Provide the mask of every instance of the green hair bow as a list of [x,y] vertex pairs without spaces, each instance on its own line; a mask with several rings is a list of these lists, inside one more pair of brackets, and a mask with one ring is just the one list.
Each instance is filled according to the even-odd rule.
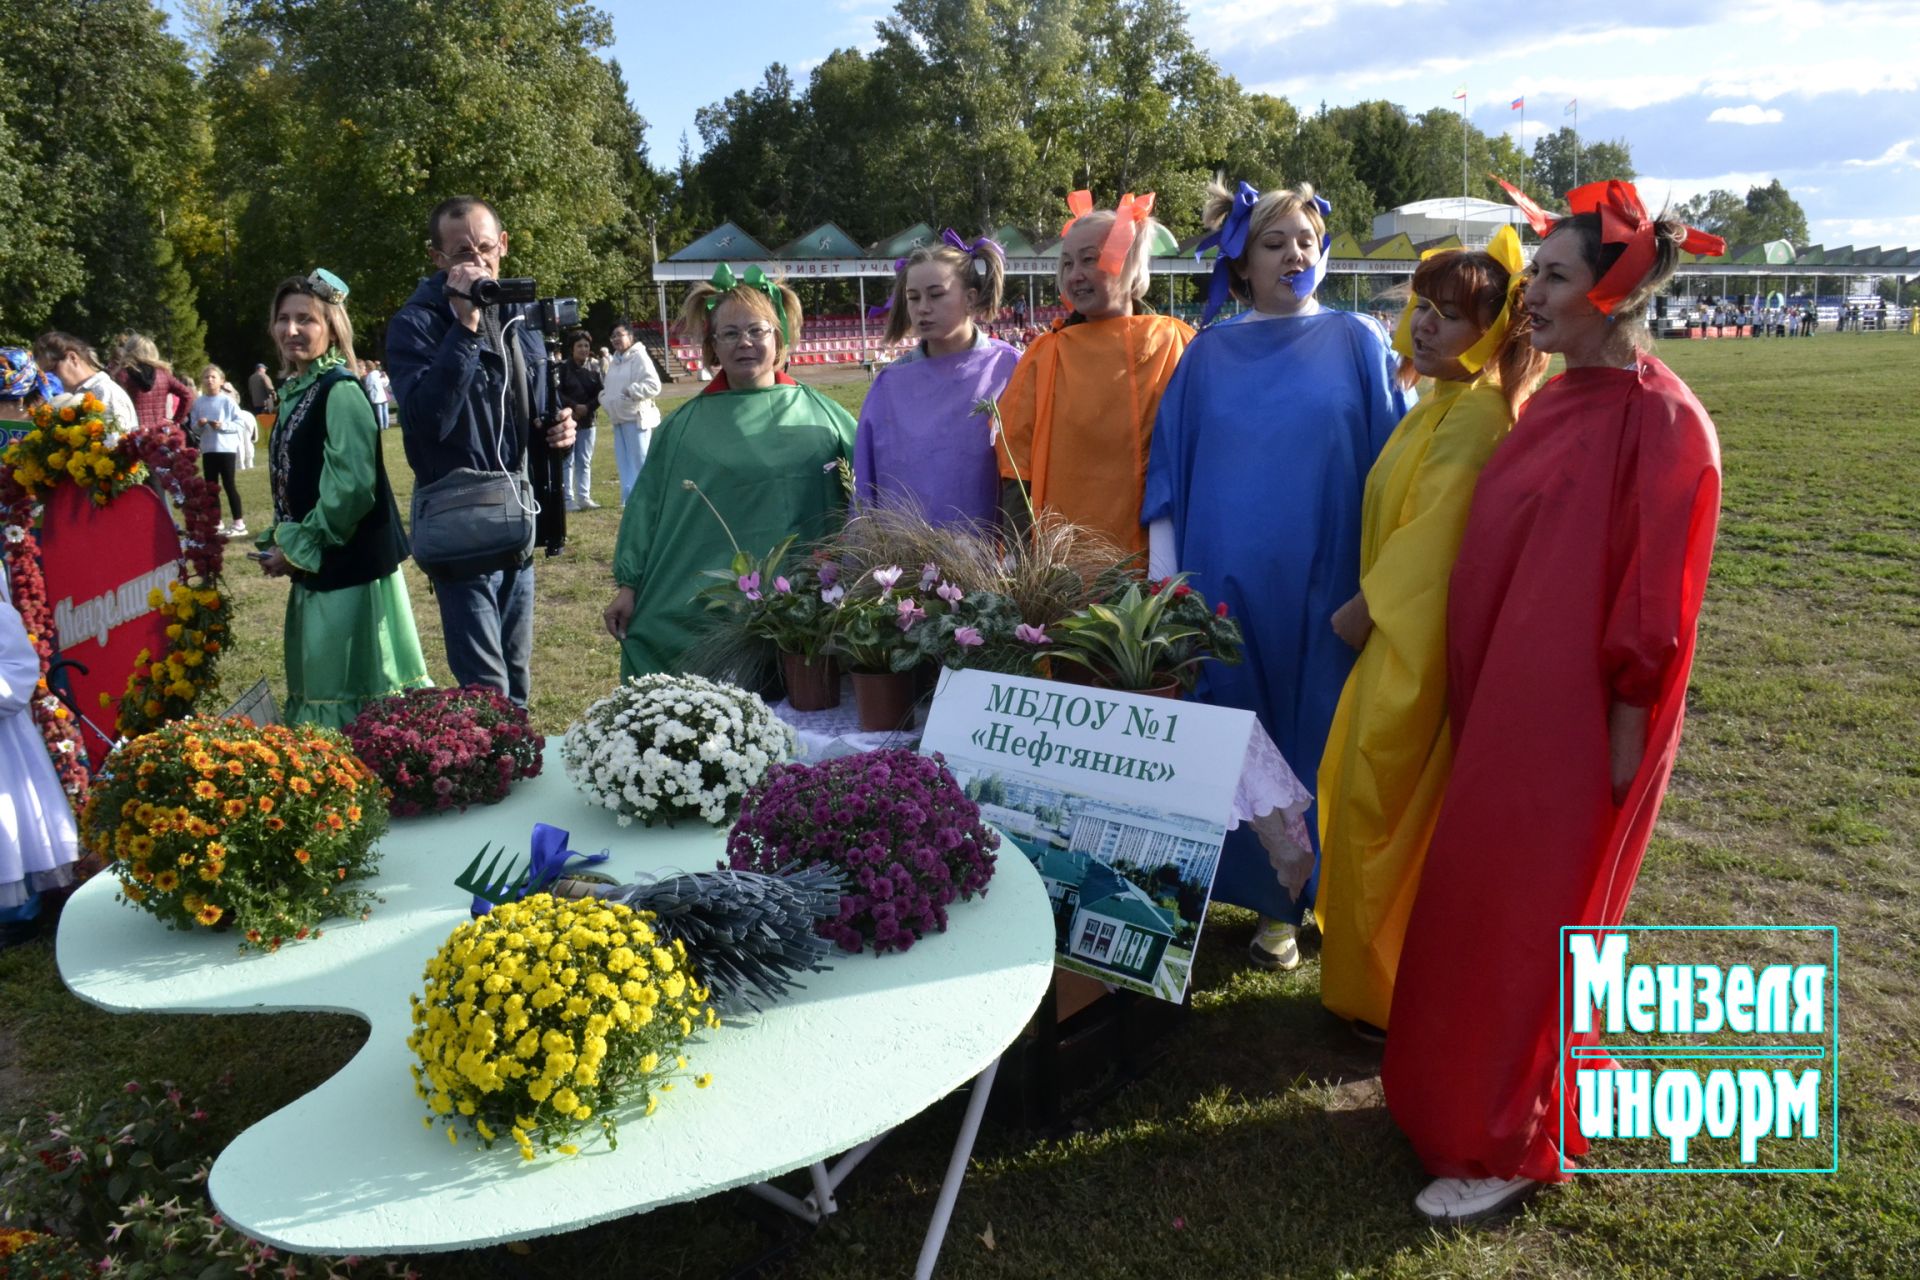
[[710,280],[711,285],[717,292],[706,299],[706,309],[710,313],[726,293],[743,286],[763,292],[771,302],[780,325],[783,344],[791,351],[792,342],[788,318],[781,289],[767,277],[759,266],[750,266],[737,278],[728,263],[722,262],[717,267]]

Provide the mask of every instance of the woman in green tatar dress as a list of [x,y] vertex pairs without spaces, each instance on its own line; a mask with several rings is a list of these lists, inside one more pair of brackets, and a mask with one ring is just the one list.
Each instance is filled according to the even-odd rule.
[[701,626],[705,610],[695,598],[704,571],[727,567],[737,546],[757,560],[794,534],[803,542],[823,536],[846,501],[839,465],[850,463],[857,422],[834,401],[780,372],[799,336],[803,314],[794,291],[750,267],[739,280],[723,264],[711,283],[694,286],[682,312],[684,331],[701,334],[706,362],[719,371],[708,388],[662,421],[623,513],[613,566],[617,589],[603,616],[609,633],[622,642],[622,676],[678,671]]
[[278,393],[280,411],[268,450],[275,523],[259,537],[261,567],[266,576],[292,579],[283,632],[288,687],[285,721],[341,728],[370,700],[429,683],[401,567],[410,550],[387,477],[374,412],[353,372],[352,328],[344,304],[348,287],[326,270],[287,279],[276,289],[269,324],[289,379]]

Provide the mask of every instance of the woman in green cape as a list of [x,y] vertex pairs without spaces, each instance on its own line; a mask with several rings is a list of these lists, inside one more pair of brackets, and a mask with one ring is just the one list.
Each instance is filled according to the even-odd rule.
[[705,611],[696,597],[703,572],[728,566],[737,547],[759,559],[792,535],[804,542],[822,536],[846,499],[840,471],[851,458],[857,423],[841,406],[782,372],[801,330],[801,306],[792,289],[751,267],[738,279],[724,263],[709,283],[694,286],[681,313],[684,332],[700,334],[706,363],[719,371],[709,386],[662,421],[622,516],[613,567],[617,589],[603,616],[609,633],[622,642],[622,677],[677,670],[696,637]]

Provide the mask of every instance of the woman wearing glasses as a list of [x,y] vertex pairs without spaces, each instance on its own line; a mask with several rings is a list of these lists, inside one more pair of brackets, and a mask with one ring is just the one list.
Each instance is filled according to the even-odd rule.
[[269,325],[287,380],[279,393],[280,414],[269,444],[269,472],[274,508],[273,523],[260,534],[258,559],[265,575],[293,580],[283,627],[288,696],[285,720],[341,728],[375,697],[429,684],[400,564],[410,552],[386,474],[374,412],[353,370],[353,332],[344,304],[348,287],[330,272],[320,270],[281,282],[273,299]]
[[727,566],[737,546],[751,556],[762,558],[791,535],[806,541],[826,534],[830,519],[846,504],[841,469],[851,461],[856,422],[839,404],[781,372],[802,328],[800,300],[791,289],[750,267],[739,279],[723,263],[710,283],[694,286],[681,313],[684,332],[701,334],[705,361],[720,372],[704,391],[663,420],[623,513],[613,566],[617,589],[603,616],[609,633],[622,642],[622,676],[676,671],[695,639],[704,607],[694,599],[703,572]]

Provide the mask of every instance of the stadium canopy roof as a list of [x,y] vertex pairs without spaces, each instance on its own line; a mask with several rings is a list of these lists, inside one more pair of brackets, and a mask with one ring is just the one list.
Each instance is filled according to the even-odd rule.
[[[669,262],[708,262],[765,260],[771,256],[759,242],[731,221],[726,221],[671,256]],[[706,273],[701,273],[697,278],[704,278]]]
[[802,235],[794,238],[775,252],[774,256],[781,259],[856,258],[862,256],[859,245],[836,224],[830,221],[823,223]]

